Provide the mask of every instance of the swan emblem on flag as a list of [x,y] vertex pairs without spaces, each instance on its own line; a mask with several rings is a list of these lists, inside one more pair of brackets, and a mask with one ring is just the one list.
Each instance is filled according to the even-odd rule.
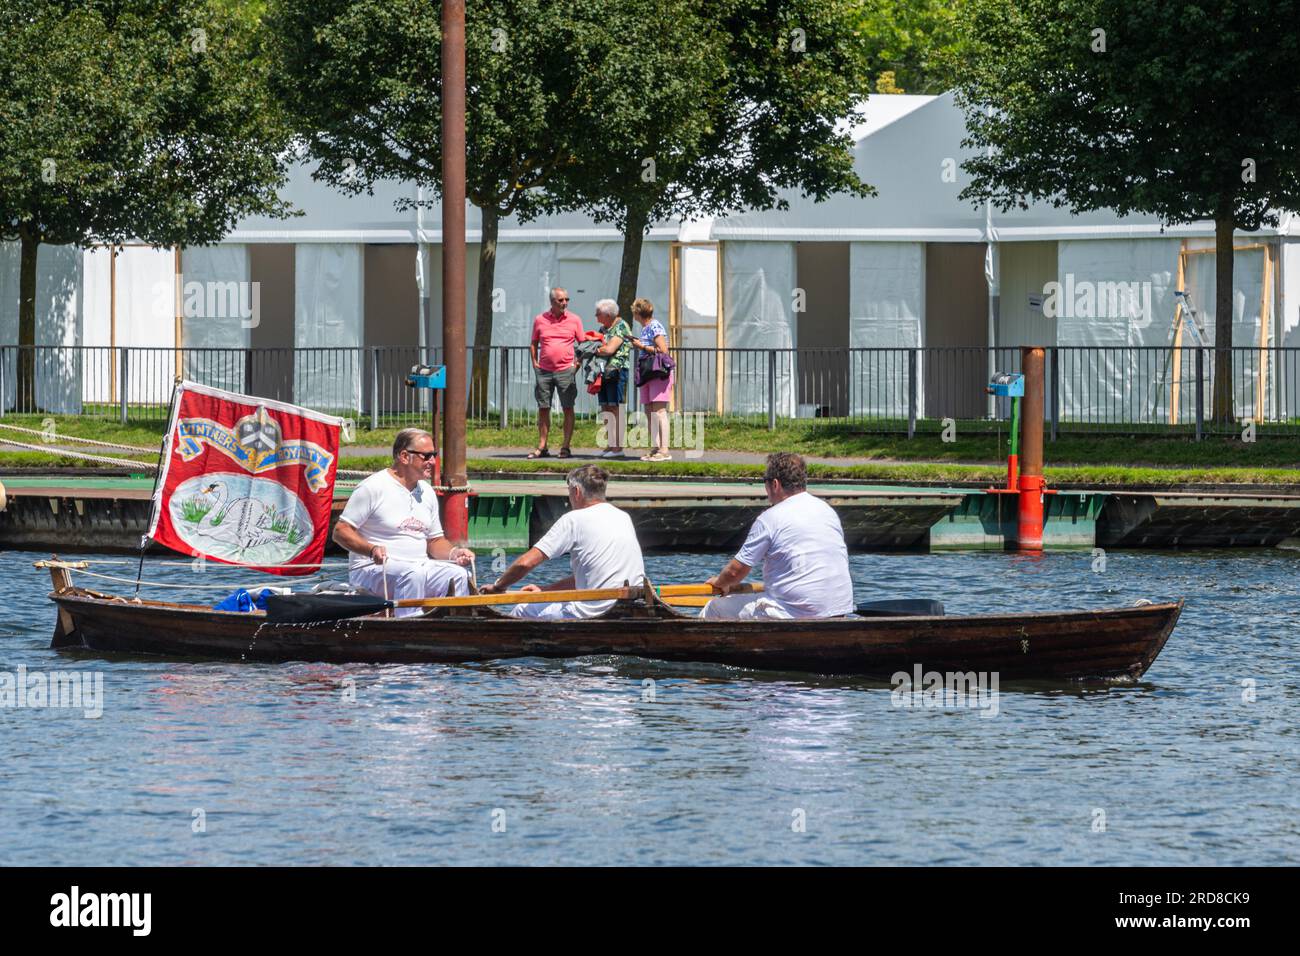
[[283,485],[269,479],[226,473],[199,475],[178,485],[170,504],[172,523],[178,535],[198,553],[230,561],[263,565],[282,563],[300,552],[312,536],[313,527],[310,515],[299,497]]

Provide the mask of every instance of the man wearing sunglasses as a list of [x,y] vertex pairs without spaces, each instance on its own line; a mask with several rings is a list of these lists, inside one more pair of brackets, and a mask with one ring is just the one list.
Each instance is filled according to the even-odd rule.
[[530,343],[530,354],[535,372],[535,396],[538,407],[538,446],[527,457],[531,459],[550,457],[548,445],[553,394],[558,391],[563,417],[563,438],[558,457],[567,458],[571,456],[571,443],[575,417],[574,408],[577,396],[575,344],[582,341],[585,334],[581,319],[568,309],[569,297],[565,289],[556,287],[550,290],[550,309],[534,317]]
[[[436,454],[431,434],[418,428],[400,430],[393,445],[393,465],[366,478],[352,493],[333,531],[333,540],[349,552],[349,582],[359,589],[394,600],[468,594],[469,570],[476,556],[470,549],[454,545],[442,532],[437,497],[430,483]],[[420,608],[400,608],[396,614],[419,614]]]

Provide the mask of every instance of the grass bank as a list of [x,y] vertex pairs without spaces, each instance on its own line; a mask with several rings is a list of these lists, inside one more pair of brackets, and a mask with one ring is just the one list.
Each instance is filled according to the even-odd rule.
[[[1006,432],[957,428],[956,440],[948,443],[936,434],[921,434],[911,440],[901,435],[870,434],[859,425],[785,420],[772,432],[762,423],[705,420],[704,451],[764,453],[787,449],[832,462],[811,465],[811,474],[822,480],[921,482],[998,482],[1005,476]],[[1048,479],[1056,483],[1083,483],[1107,486],[1212,484],[1225,485],[1293,485],[1300,482],[1300,439],[1265,432],[1253,443],[1218,436],[1198,442],[1179,436],[1068,435],[1045,443]],[[472,469],[476,474],[517,475],[562,473],[570,465],[556,460],[491,459],[474,456],[474,447],[530,448],[536,440],[535,427],[523,424],[502,430],[477,421],[468,429]],[[160,443],[164,422],[123,425],[103,419],[52,416],[57,433],[152,449]],[[624,475],[666,475],[706,479],[753,478],[762,474],[757,464],[691,460],[650,465],[633,460],[606,463],[612,473]],[[97,465],[57,452],[5,451],[0,445],[0,468],[85,468]],[[357,430],[352,447],[382,447],[392,444],[395,428]],[[356,456],[343,446],[342,456],[344,468],[371,469],[383,465],[384,456]],[[1,423],[41,430],[43,417],[7,415]],[[155,455],[88,447],[89,452],[120,458],[151,460]],[[582,421],[574,444],[584,446],[594,445],[594,427]],[[0,429],[0,436],[40,445],[41,437]]]

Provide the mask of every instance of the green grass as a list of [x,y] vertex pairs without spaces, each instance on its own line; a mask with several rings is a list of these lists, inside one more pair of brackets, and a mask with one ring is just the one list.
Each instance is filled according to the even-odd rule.
[[206,516],[211,509],[212,505],[197,498],[189,498],[182,502],[182,515],[185,520],[197,524]]
[[[819,479],[914,482],[999,481],[1004,477],[1007,437],[1004,424],[983,422],[957,423],[955,442],[944,442],[938,434],[923,432],[913,438],[869,433],[862,424],[812,420],[780,421],[775,431],[767,430],[765,421],[705,420],[704,450],[761,453],[790,449],[808,456],[838,460],[832,465],[814,464],[809,471]],[[1044,443],[1049,481],[1106,485],[1137,484],[1300,484],[1300,437],[1262,427],[1254,444],[1236,437],[1208,437],[1199,443],[1184,435],[1069,434]],[[111,420],[54,416],[58,433],[153,448],[160,443],[164,422],[123,425]],[[649,465],[634,461],[604,463],[612,473],[622,475],[668,475],[706,479],[753,478],[761,475],[761,466],[688,460]],[[503,430],[481,420],[468,425],[469,450],[487,447],[530,448],[536,444],[536,425],[520,423]],[[562,474],[572,464],[552,459],[543,461],[479,459],[471,462],[471,470],[480,475]],[[58,453],[0,450],[0,468],[85,468],[101,466]],[[351,447],[386,447],[391,445],[397,425],[373,431],[360,428]],[[342,468],[374,471],[387,463],[387,455],[353,456],[346,444],[341,450]],[[579,421],[574,445],[594,446],[595,424],[589,419]],[[42,417],[6,415],[2,423],[40,429]],[[104,455],[148,462],[156,456],[104,450]],[[7,433],[22,441],[39,442],[39,437]],[[557,444],[558,429],[552,429],[552,445]]]
[[[1300,485],[1300,472],[1286,468],[1150,468],[1119,466],[1049,466],[1044,469],[1049,485],[1129,486],[1136,485],[1171,487],[1191,484]],[[890,482],[899,483],[1004,483],[1006,475],[1005,465],[981,465],[918,463],[835,465],[814,464],[809,466],[810,478],[819,481]],[[649,465],[637,461],[599,463],[613,475],[652,478],[665,475],[679,478],[759,480],[763,473],[762,465],[695,462],[684,461]],[[470,473],[483,477],[563,475],[563,463],[531,461],[469,460]],[[376,458],[349,462],[349,467],[383,467],[383,460]]]

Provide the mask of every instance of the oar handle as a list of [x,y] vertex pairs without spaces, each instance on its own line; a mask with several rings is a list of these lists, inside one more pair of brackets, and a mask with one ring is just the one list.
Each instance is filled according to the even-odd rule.
[[[457,597],[406,599],[390,602],[392,607],[422,607],[441,608],[583,601],[634,600],[644,596],[644,588],[638,586],[623,588],[547,590],[533,592],[511,591],[498,594],[485,594]],[[706,584],[652,586],[654,593],[662,599],[685,597],[709,597],[714,595],[713,589]],[[762,583],[738,585],[731,593],[758,593],[762,591]]]
[[[662,598],[703,596],[710,597],[718,595],[709,584],[682,584],[680,585],[661,585],[653,587],[654,593]],[[741,583],[732,588],[730,593],[739,594],[762,593],[764,584],[760,583]]]
[[406,599],[390,602],[392,607],[430,607],[437,608],[577,601],[626,600],[641,597],[641,587],[631,588],[587,589],[583,590],[559,590],[528,592],[518,591],[457,597]]

